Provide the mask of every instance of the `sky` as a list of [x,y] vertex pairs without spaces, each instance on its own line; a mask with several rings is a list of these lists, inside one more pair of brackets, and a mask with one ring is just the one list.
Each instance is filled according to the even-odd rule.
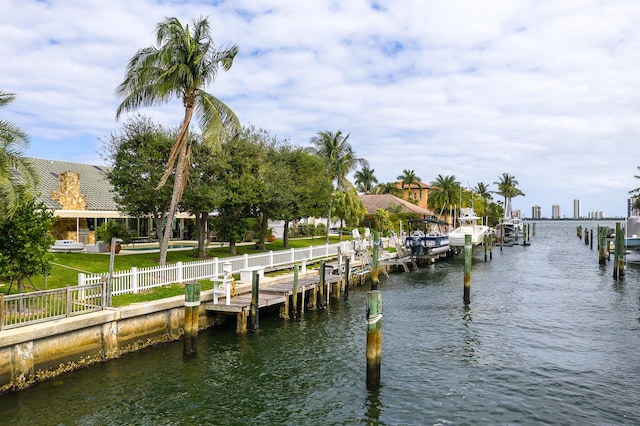
[[[596,210],[608,216],[625,216],[629,191],[640,187],[640,141],[640,2],[636,0],[372,0],[327,1],[249,0],[135,0],[0,0],[0,91],[16,94],[16,100],[0,110],[0,118],[18,125],[29,135],[31,143],[24,155],[31,157],[103,165],[103,143],[128,117],[114,118],[120,100],[114,90],[123,80],[127,61],[141,48],[155,45],[155,26],[167,17],[175,17],[185,24],[202,16],[208,17],[216,47],[240,46],[231,70],[221,71],[213,84],[205,88],[233,109],[244,126],[250,124],[304,147],[319,131],[343,131],[358,156],[367,159],[379,182],[393,182],[406,170],[411,170],[426,183],[451,174],[465,187],[473,188],[481,181],[494,191],[503,172],[514,176],[524,196],[514,198],[513,206],[529,218],[533,205],[540,205],[543,217],[551,217],[553,203],[560,205],[561,217],[573,217],[573,199],[580,199],[583,217]],[[181,102],[175,101],[162,106],[138,111],[169,127],[177,127],[184,114]]]

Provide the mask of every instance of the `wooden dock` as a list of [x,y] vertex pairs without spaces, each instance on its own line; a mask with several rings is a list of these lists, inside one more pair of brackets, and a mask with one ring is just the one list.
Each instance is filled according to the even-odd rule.
[[[294,282],[292,277],[283,281],[273,283],[265,282],[263,286],[260,282],[257,303],[258,310],[280,307],[280,318],[290,318],[290,307],[293,303]],[[237,315],[237,333],[247,333],[249,316],[252,300],[252,295],[249,287],[249,292],[244,291],[236,297],[230,299],[228,305],[225,298],[221,298],[217,304],[211,303],[205,304],[205,310],[221,314]],[[299,305],[302,314],[306,306],[313,310],[325,304],[326,300],[318,301],[320,278],[319,274],[299,278],[297,284],[296,302],[301,301]],[[342,275],[326,275],[322,293],[326,298],[339,296],[342,290],[343,280]],[[292,314],[297,315],[297,311]]]

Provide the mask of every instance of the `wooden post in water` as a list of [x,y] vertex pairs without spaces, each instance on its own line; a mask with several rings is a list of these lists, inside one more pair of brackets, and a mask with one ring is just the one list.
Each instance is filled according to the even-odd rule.
[[584,239],[585,245],[588,245],[589,243],[589,230],[585,228],[584,233]]
[[614,247],[614,268],[613,279],[624,279],[624,269],[625,265],[624,254],[625,249],[624,242],[624,231],[619,221],[616,224],[615,242]]
[[606,254],[605,249],[606,239],[606,235],[605,233],[606,229],[602,227],[598,227],[598,253],[599,265],[606,265]]
[[532,226],[533,231],[532,236],[535,237],[536,233],[536,223],[534,222]]
[[190,355],[196,353],[197,349],[197,339],[199,324],[200,291],[200,283],[196,282],[191,283],[185,283],[184,326],[184,342],[183,355]]
[[590,239],[589,237],[590,245],[590,249],[593,250],[593,227],[590,231]]
[[252,271],[252,295],[250,309],[250,318],[253,331],[259,331],[259,278],[258,271]]
[[294,268],[293,286],[292,293],[292,311],[294,319],[297,315],[297,313],[298,287],[299,273],[299,269],[298,265],[295,265]]
[[380,384],[381,358],[382,340],[382,299],[380,290],[372,290],[367,292],[367,303],[366,322],[367,326],[366,351],[366,383],[368,389],[373,390],[377,389]]
[[577,235],[581,240],[582,238],[582,227],[583,226],[579,225],[576,230],[577,234]]
[[345,257],[345,279],[344,300],[348,300],[349,296],[349,289],[350,281],[349,283],[350,277],[350,259],[347,255],[347,257]]
[[374,235],[374,240],[372,254],[372,279],[371,290],[377,290],[378,285],[379,281],[379,266],[378,262],[380,241],[380,232],[375,230]]
[[472,254],[472,250],[471,235],[466,233],[465,238],[464,255],[465,255],[464,278],[464,288],[463,299],[465,304],[470,304],[470,294],[471,274]]
[[617,222],[616,225],[616,229],[614,243],[614,260],[613,277],[614,279],[618,279],[619,256],[619,237],[621,230],[621,226],[619,222]]
[[483,236],[483,245],[484,257],[485,263],[488,259],[488,246],[487,248],[488,242],[488,234],[485,233]]
[[326,274],[325,269],[325,261],[321,259],[320,263],[319,278],[319,285],[318,283],[319,289],[319,294],[320,306],[324,306],[325,302],[324,296],[325,274]]
[[503,249],[504,235],[504,224],[500,224],[500,249],[501,253]]

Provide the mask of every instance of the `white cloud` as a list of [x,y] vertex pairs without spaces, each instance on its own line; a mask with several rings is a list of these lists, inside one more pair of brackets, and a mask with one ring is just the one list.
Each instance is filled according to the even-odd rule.
[[[528,215],[533,204],[542,205],[544,215],[550,215],[551,203],[560,203],[564,212],[570,213],[573,198],[581,198],[584,211],[595,210],[624,215],[628,190],[637,187],[637,141],[640,131],[640,75],[636,70],[640,59],[640,4],[634,0],[601,1],[589,0],[542,1],[514,0],[472,2],[461,0],[445,2],[410,0],[288,2],[284,0],[198,1],[62,1],[6,0],[0,18],[1,90],[17,93],[16,101],[2,111],[4,118],[19,124],[34,140],[28,156],[98,162],[99,140],[117,128],[115,87],[121,82],[128,59],[140,48],[154,44],[155,25],[167,16],[177,16],[183,23],[203,15],[210,18],[214,39],[219,47],[237,43],[241,49],[230,72],[222,72],[209,90],[227,102],[245,124],[251,123],[303,145],[320,130],[340,130],[349,134],[357,154],[368,159],[380,181],[392,181],[405,169],[412,169],[428,183],[439,174],[454,174],[463,183],[472,186],[481,181],[492,185],[504,171],[515,175],[525,196],[513,202]],[[168,106],[144,111],[170,127],[177,125],[182,115],[179,101]]]

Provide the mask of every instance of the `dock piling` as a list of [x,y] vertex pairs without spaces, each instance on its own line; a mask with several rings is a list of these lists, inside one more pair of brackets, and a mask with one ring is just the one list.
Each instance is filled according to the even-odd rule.
[[199,326],[200,289],[200,283],[196,282],[191,283],[185,283],[184,336],[184,344],[183,355],[190,355],[196,353],[197,349],[197,338]]
[[382,336],[382,298],[380,290],[372,290],[367,292],[367,303],[366,322],[367,326],[366,355],[366,382],[368,390],[374,390],[380,387],[380,383]]
[[372,258],[372,279],[371,290],[377,290],[378,285],[379,281],[379,266],[378,262],[380,241],[380,232],[376,231],[374,234],[374,238]]
[[344,292],[344,301],[348,300],[349,296],[350,274],[350,259],[347,255],[345,258],[344,283],[345,287]]
[[294,319],[297,315],[297,306],[298,292],[299,270],[298,265],[295,265],[294,268],[293,283],[292,296],[292,310]]
[[253,331],[259,331],[259,278],[258,271],[252,271],[252,295],[250,309],[250,315],[252,327]]
[[465,304],[470,304],[470,293],[471,275],[472,253],[472,248],[471,235],[466,233],[465,238],[464,255],[465,255],[464,278],[464,286],[463,299]]

